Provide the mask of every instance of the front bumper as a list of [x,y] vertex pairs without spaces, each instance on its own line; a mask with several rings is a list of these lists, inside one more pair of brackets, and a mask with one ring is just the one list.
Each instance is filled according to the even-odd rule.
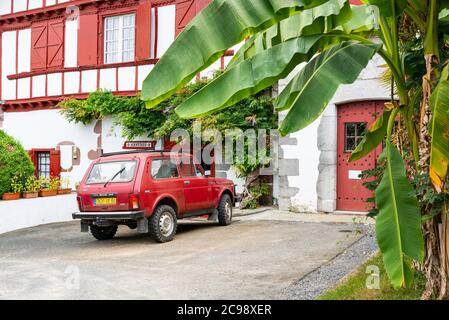
[[121,211],[117,212],[76,212],[72,214],[72,219],[93,220],[119,220],[128,219],[135,220],[144,218],[144,211]]

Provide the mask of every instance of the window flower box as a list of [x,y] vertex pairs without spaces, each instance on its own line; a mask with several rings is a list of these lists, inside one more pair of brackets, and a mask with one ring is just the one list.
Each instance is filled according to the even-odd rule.
[[39,192],[23,192],[22,195],[23,198],[26,199],[30,199],[37,198],[39,196]]
[[46,189],[39,191],[39,196],[42,197],[54,196],[57,195],[57,191],[55,190]]
[[58,195],[61,195],[70,194],[72,190],[70,189],[72,188],[65,188],[63,189],[59,189],[57,192]]
[[20,199],[21,195],[20,193],[4,193],[2,197],[2,201],[3,200],[7,201]]

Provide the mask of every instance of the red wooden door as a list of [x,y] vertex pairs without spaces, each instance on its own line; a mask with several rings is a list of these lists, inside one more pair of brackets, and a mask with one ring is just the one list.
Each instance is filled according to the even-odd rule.
[[361,101],[342,105],[338,107],[337,149],[337,210],[348,211],[369,211],[369,206],[366,202],[367,198],[372,197],[372,192],[365,188],[363,185],[364,180],[358,178],[362,171],[375,168],[377,159],[382,150],[381,146],[365,157],[355,162],[348,162],[351,153],[361,139],[365,131],[384,110],[384,101]]

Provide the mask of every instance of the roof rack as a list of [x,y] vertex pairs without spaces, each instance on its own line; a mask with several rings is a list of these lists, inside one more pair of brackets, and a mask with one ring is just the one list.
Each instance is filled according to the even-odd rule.
[[170,150],[160,150],[144,149],[140,149],[138,150],[131,150],[115,152],[108,153],[104,153],[102,149],[101,152],[101,157],[106,157],[118,155],[132,154],[147,153],[160,153],[161,155],[165,152],[173,152]]

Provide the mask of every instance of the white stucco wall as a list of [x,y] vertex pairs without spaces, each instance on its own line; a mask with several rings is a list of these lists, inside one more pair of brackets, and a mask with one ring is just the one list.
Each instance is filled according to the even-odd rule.
[[32,199],[25,199],[10,201],[0,201],[0,234],[20,229],[56,222],[72,221],[72,213],[78,210],[75,193],[68,195],[61,195],[57,196]]

